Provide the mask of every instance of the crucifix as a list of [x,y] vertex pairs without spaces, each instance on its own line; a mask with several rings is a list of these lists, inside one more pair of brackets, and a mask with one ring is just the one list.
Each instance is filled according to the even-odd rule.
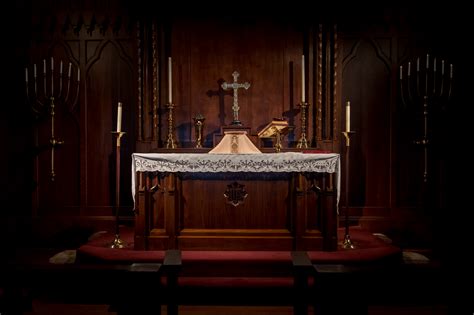
[[237,90],[240,88],[245,88],[246,90],[250,87],[250,83],[247,82],[243,83],[238,83],[237,80],[240,74],[236,71],[234,71],[232,75],[234,79],[233,83],[230,83],[230,84],[226,82],[222,83],[221,87],[225,90],[229,89],[233,89],[233,104],[232,108],[233,112],[233,120],[231,124],[232,125],[242,125],[242,124],[239,120],[238,114],[239,112],[240,107],[238,105],[238,97]]

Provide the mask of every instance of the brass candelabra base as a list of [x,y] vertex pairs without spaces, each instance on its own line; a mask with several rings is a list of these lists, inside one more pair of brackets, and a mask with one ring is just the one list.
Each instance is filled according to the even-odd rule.
[[126,245],[124,241],[120,239],[120,235],[118,234],[116,234],[114,240],[110,246],[110,248],[122,248],[126,247]]
[[342,244],[342,248],[347,249],[355,249],[355,246],[353,242],[352,242],[349,234],[346,234],[344,237],[343,243]]

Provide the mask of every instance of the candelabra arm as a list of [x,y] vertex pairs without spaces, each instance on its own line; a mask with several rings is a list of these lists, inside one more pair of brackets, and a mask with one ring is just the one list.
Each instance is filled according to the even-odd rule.
[[452,91],[452,78],[450,78],[448,90],[448,101],[451,97]]
[[346,144],[346,147],[349,147],[350,145],[350,141],[351,137],[356,133],[352,131],[344,131],[346,132],[342,132],[344,136]]
[[[407,79],[407,90],[408,100],[408,104],[404,104],[407,106],[409,104],[413,103],[412,89],[410,88],[411,86],[411,76],[409,75]],[[403,89],[403,87],[400,88]]]
[[26,102],[29,103],[30,103],[29,94],[29,84],[27,80],[25,83]]
[[400,96],[402,103],[405,108],[407,107],[407,102],[406,104],[403,88],[403,80],[404,79],[400,78]]

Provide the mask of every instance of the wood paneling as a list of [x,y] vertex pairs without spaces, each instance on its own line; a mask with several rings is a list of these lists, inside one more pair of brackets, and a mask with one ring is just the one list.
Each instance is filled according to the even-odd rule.
[[242,18],[182,20],[178,19],[172,24],[171,53],[173,60],[173,99],[177,106],[176,115],[177,134],[183,146],[188,146],[194,139],[194,130],[191,119],[199,112],[207,118],[204,132],[205,146],[212,146],[212,134],[218,132],[221,126],[230,124],[233,118],[231,109],[233,100],[232,91],[223,91],[220,87],[223,81],[232,82],[232,73],[237,70],[240,74],[239,82],[248,82],[252,85],[248,90],[238,89],[240,111],[239,117],[243,124],[252,128],[254,133],[260,129],[274,117],[282,117],[301,97],[301,76],[302,34],[289,23],[256,17]]
[[[336,246],[336,198],[333,189],[329,184],[334,181],[333,174],[314,175],[313,183],[322,189],[318,194],[310,188],[310,182],[298,174],[205,174],[197,173],[175,174],[161,174],[157,172],[139,172],[137,176],[137,199],[136,204],[137,212],[135,231],[135,248],[147,250],[177,248],[181,249],[238,250],[334,250]],[[243,185],[247,195],[242,204],[236,206],[230,205],[224,195],[233,182]]]
[[356,133],[351,140],[350,165],[351,171],[349,204],[355,207],[389,207],[390,177],[391,160],[390,155],[390,121],[391,93],[390,64],[388,59],[390,55],[390,44],[380,45],[380,41],[354,41],[349,38],[345,43],[344,50],[345,61],[343,73],[343,82],[354,82],[350,84],[343,84],[343,101],[351,101],[351,127]]
[[[121,165],[123,164],[121,171],[121,191],[128,192],[130,188],[130,173],[127,169],[131,162],[130,156],[133,151],[133,143],[129,137],[134,140],[133,117],[134,108],[133,103],[133,74],[132,65],[122,56],[123,52],[118,44],[108,41],[103,41],[101,46],[93,47],[95,54],[91,56],[86,78],[87,86],[87,96],[85,112],[86,126],[86,151],[92,153],[87,155],[86,165],[88,173],[86,186],[87,206],[104,206],[113,205],[115,196],[115,140],[110,131],[116,130],[117,104],[120,100],[123,104],[122,128],[127,134],[123,137],[121,149]],[[131,194],[121,194],[121,204],[131,206]],[[109,212],[100,215],[113,214]]]

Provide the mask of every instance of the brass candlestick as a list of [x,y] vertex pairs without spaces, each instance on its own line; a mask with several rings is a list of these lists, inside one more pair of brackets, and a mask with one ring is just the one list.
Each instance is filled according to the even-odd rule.
[[202,148],[203,136],[203,129],[204,125],[205,117],[200,114],[198,114],[193,118],[195,126],[196,142],[195,148]]
[[168,109],[168,132],[166,148],[171,148],[173,149],[177,147],[177,143],[174,139],[174,125],[173,112],[175,105],[171,102],[166,105]]
[[108,246],[111,248],[122,248],[127,247],[125,243],[120,237],[119,213],[120,205],[120,157],[121,137],[127,133],[119,131],[113,131],[111,132],[116,139],[116,180],[115,203],[116,222],[115,231],[115,237],[113,242]]
[[308,148],[308,143],[306,137],[306,120],[307,122],[306,113],[306,109],[308,108],[309,104],[305,102],[302,102],[298,105],[301,107],[301,134],[297,144],[297,148]]
[[342,245],[343,249],[353,249],[356,247],[351,240],[349,232],[349,190],[350,168],[349,160],[350,154],[350,137],[356,133],[353,131],[346,131],[341,133],[344,135],[346,141],[345,152],[345,232],[344,239]]

